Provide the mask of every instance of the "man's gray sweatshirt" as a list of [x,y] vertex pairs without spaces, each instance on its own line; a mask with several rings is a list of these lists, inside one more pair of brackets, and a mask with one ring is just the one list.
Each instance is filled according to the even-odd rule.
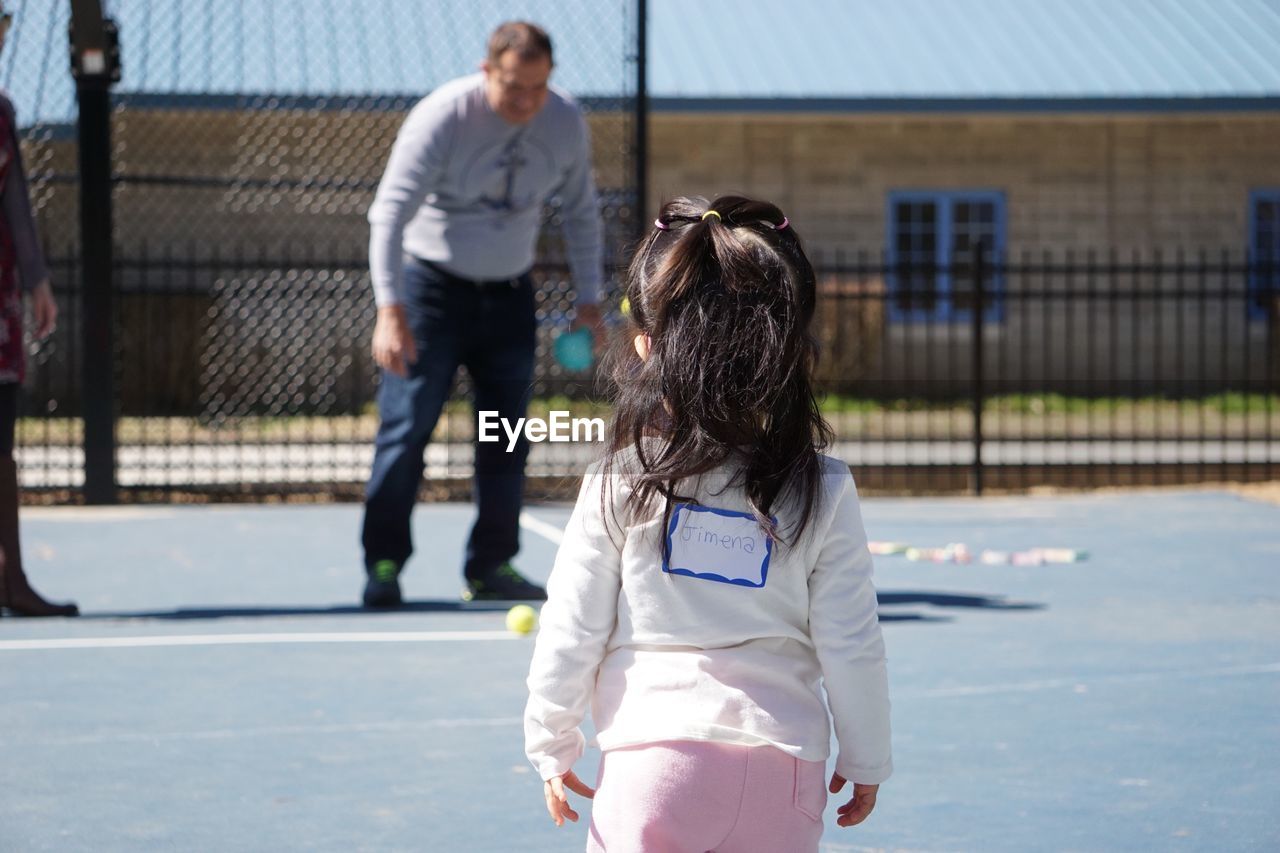
[[545,106],[528,125],[510,125],[487,104],[482,73],[450,81],[419,102],[410,112],[398,134],[368,217],[371,226],[370,263],[376,303],[381,307],[401,302],[404,253],[429,261],[460,277],[481,280],[510,278],[532,267],[543,207],[551,197],[560,197],[570,269],[580,303],[598,303],[602,271],[602,234],[590,159],[590,142],[585,120],[573,98],[552,86]]

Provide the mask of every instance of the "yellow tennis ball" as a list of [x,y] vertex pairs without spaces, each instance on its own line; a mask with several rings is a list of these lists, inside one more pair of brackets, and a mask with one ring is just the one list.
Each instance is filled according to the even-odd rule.
[[629,299],[624,296],[620,304],[620,313],[624,316],[630,316],[631,310]]
[[537,620],[537,612],[530,606],[521,604],[511,607],[506,616],[506,627],[511,631],[520,635],[526,635],[536,628]]

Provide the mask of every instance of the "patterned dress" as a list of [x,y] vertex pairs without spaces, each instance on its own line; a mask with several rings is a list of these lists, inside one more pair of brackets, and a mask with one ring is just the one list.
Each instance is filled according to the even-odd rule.
[[[22,296],[17,273],[17,261],[12,227],[6,215],[0,215],[0,383],[19,383],[23,380],[25,364],[22,329]],[[3,194],[12,169],[19,168],[13,129],[5,110],[0,110],[0,162],[0,194]]]

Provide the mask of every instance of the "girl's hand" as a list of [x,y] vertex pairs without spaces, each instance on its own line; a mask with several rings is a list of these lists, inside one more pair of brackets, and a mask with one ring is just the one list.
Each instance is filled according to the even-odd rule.
[[[852,827],[864,821],[871,813],[875,806],[879,785],[874,785],[855,783],[853,787],[853,796],[848,802],[838,808],[838,814],[837,825],[845,827]],[[844,786],[847,780],[838,774],[833,773],[829,788],[830,793],[834,794],[839,792]]]
[[580,780],[573,772],[569,771],[562,776],[551,778],[544,783],[544,794],[548,810],[553,820],[557,826],[562,826],[565,818],[575,822],[579,820],[579,815],[569,806],[565,792],[565,788],[591,800],[596,792]]
[[43,340],[55,329],[58,311],[49,280],[46,278],[36,286],[32,293],[32,305],[36,327],[35,333],[37,340]]

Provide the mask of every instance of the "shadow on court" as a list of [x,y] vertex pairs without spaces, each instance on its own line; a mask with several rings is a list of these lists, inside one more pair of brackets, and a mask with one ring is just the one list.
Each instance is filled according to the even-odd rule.
[[907,604],[927,604],[938,607],[953,608],[976,608],[998,610],[1031,610],[1042,609],[1046,605],[1030,602],[1009,600],[1002,596],[983,595],[922,591],[895,592],[882,590],[878,592],[877,599],[880,606]]
[[914,623],[943,623],[955,621],[952,616],[899,610],[898,606],[923,604],[935,608],[975,609],[1005,611],[1030,611],[1042,609],[1047,605],[1031,602],[1010,600],[1003,596],[995,595],[961,594],[921,590],[905,591],[893,591],[879,590],[876,597],[880,606],[879,619],[881,623],[897,622]]
[[[86,613],[79,621],[104,620],[203,620],[290,617],[375,616],[423,613],[504,613],[516,602],[467,602],[443,600],[406,601],[398,608],[383,610],[366,608],[358,605],[309,606],[217,607],[186,607],[168,610],[111,611]],[[926,604],[942,608],[982,608],[1000,610],[1032,610],[1042,608],[1041,604],[1008,600],[999,596],[917,591],[907,592],[881,592],[877,593],[880,605]],[[881,611],[880,621],[948,621],[945,617],[913,613]]]
[[190,607],[171,610],[147,610],[132,612],[102,612],[83,615],[80,620],[206,620],[285,617],[375,616],[389,616],[397,614],[448,613],[505,613],[514,602],[474,603],[439,600],[405,601],[399,608],[382,610],[366,608],[360,605],[247,607]]

